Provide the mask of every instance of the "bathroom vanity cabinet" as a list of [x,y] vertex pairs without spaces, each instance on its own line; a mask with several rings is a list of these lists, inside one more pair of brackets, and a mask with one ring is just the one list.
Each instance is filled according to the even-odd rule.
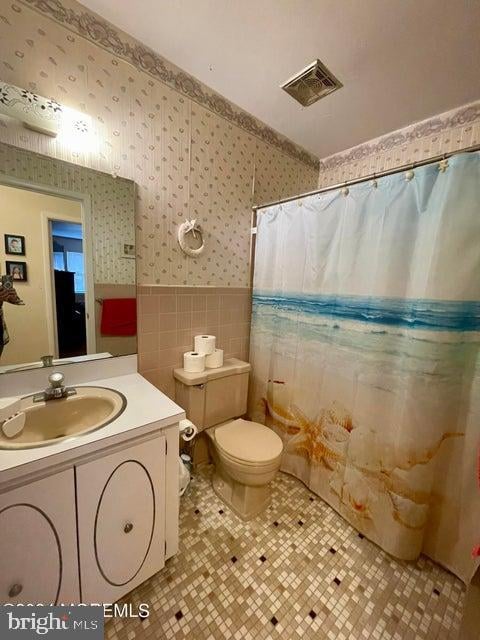
[[[37,456],[37,460],[25,465],[17,465],[6,482],[0,482],[0,603],[113,603],[164,567],[165,560],[176,553],[178,546],[178,421],[184,417],[183,411],[163,395],[170,410],[169,414],[139,426],[145,415],[137,417],[137,425],[131,420],[132,428],[122,430],[122,424],[128,424],[128,414],[99,432],[90,436],[91,442],[87,445],[80,437],[75,443],[65,442],[61,454],[41,457],[41,449],[18,452],[18,456]],[[146,393],[160,394],[144,381],[140,385],[147,384]],[[3,451],[0,458],[4,460],[16,453]],[[135,408],[133,400],[128,407],[134,413]]]
[[79,602],[79,575],[78,568],[74,469],[72,468],[12,490],[0,495],[0,602],[5,603],[36,603]]
[[79,550],[82,600],[89,602],[99,602],[106,597],[109,602],[113,602],[162,568],[165,560],[165,502],[166,437],[161,436],[76,467],[76,486],[78,517],[78,546]]
[[[97,457],[78,461],[70,468],[0,494],[0,593],[2,603],[113,602],[161,569],[165,561],[176,549],[167,548],[167,521],[175,529],[177,513],[167,513],[168,506],[172,512],[173,487],[167,481],[168,453],[166,433]],[[170,531],[170,544],[174,535],[176,531]],[[175,448],[172,442],[171,455],[175,455]]]

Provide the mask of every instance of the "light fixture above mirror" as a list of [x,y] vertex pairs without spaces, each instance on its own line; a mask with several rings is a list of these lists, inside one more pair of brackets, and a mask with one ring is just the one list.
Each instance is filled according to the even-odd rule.
[[75,145],[85,148],[90,141],[92,133],[91,120],[90,116],[72,109],[52,99],[43,97],[29,90],[0,81],[0,114],[18,120],[29,129],[54,138],[60,137],[75,140]]

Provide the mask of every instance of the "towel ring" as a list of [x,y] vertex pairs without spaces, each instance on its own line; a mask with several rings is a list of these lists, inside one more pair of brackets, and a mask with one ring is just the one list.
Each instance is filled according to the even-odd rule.
[[[192,257],[196,257],[202,254],[205,248],[205,244],[203,238],[202,230],[200,226],[196,224],[196,219],[188,220],[180,225],[178,229],[177,238],[180,247],[185,254]],[[200,235],[201,245],[197,248],[193,248],[189,246],[186,240],[186,235],[191,232],[196,239],[196,234]]]

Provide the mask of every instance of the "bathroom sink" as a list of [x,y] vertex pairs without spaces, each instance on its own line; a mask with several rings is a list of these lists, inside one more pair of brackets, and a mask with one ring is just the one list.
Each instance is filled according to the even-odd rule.
[[33,395],[22,398],[20,410],[25,413],[25,424],[22,432],[12,438],[6,437],[0,428],[0,449],[25,449],[43,446],[86,434],[105,426],[114,420],[124,411],[126,404],[126,398],[120,393],[111,389],[100,387],[75,387],[76,394],[65,398],[39,402],[33,402]]

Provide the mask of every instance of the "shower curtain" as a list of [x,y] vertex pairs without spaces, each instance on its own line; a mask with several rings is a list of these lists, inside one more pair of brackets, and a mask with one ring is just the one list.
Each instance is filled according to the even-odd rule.
[[249,411],[251,418],[269,425],[284,441],[283,470],[296,476],[343,515],[357,529],[398,559],[413,560],[423,551],[468,582],[478,565],[470,551],[480,540],[480,502],[476,485],[476,458],[480,437],[480,153],[462,154],[448,160],[357,185],[272,206],[258,212],[250,360],[254,369]]

